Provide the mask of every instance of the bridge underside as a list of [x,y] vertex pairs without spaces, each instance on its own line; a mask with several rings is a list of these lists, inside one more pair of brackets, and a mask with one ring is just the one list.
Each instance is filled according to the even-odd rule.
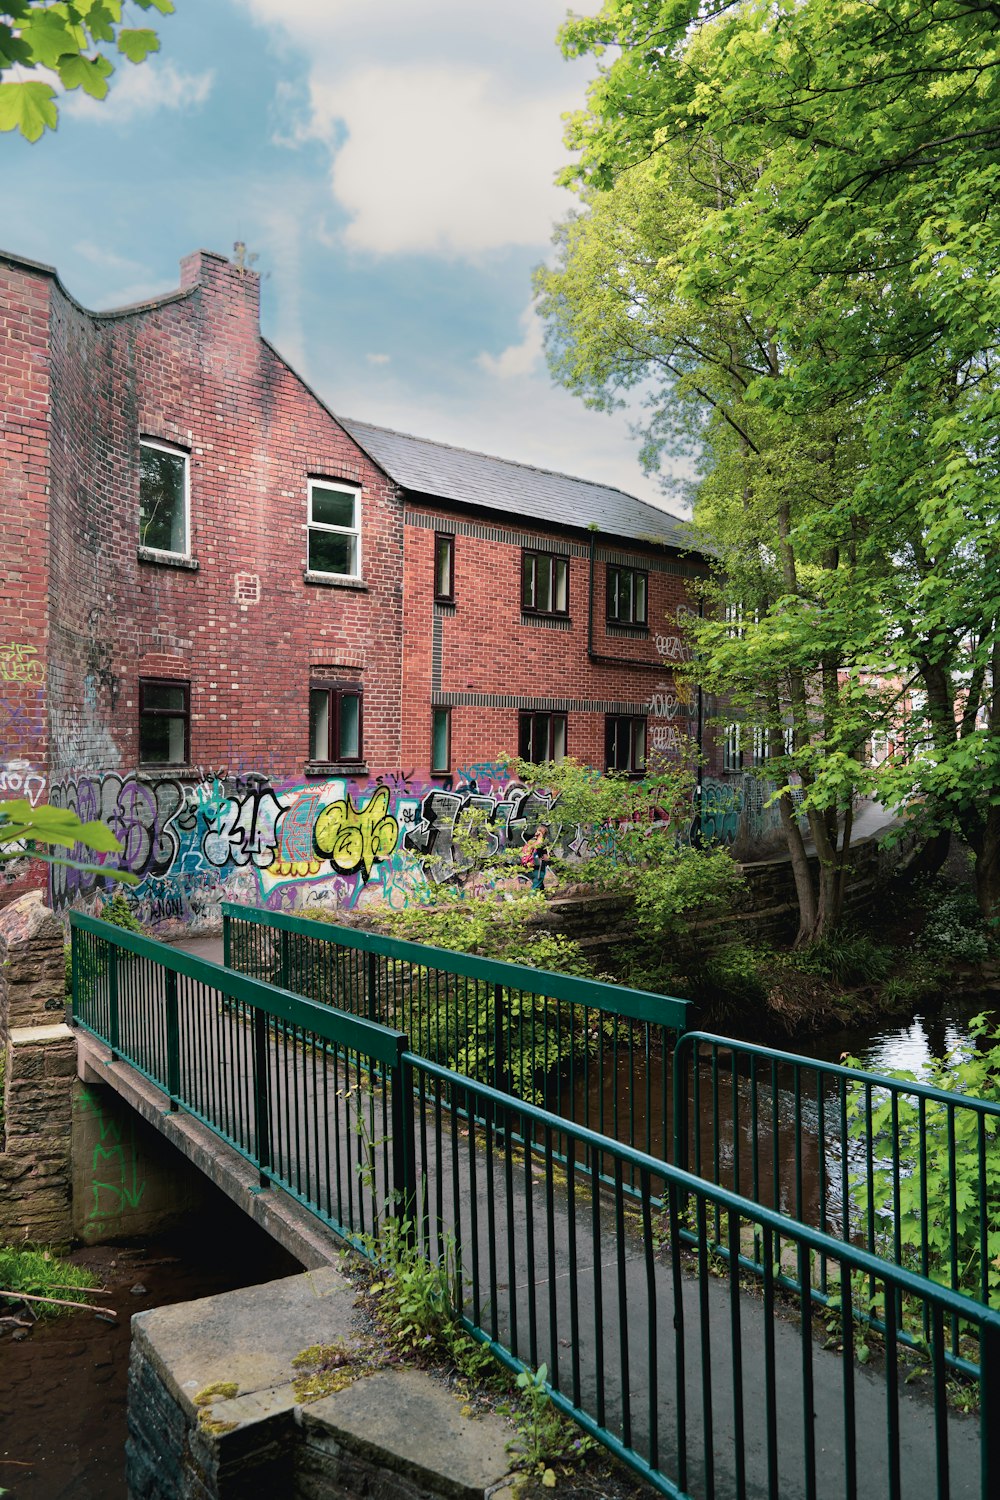
[[170,1111],[167,1096],[127,1064],[112,1060],[112,1051],[81,1030],[77,1034],[77,1074],[83,1082],[108,1087],[281,1246],[308,1270],[338,1263],[346,1242],[284,1192],[260,1189],[258,1172],[239,1154],[206,1127],[183,1111]]

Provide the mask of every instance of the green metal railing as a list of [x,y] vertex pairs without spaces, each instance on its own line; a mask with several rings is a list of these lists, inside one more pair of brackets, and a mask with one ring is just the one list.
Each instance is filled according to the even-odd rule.
[[414,1193],[405,1070],[402,1058],[407,1039],[397,1031],[346,1014],[74,911],[72,918],[73,1020],[165,1092],[171,1110],[183,1109],[204,1123],[257,1168],[262,1188],[275,1182],[353,1243],[378,1231],[381,1212],[398,1187]]
[[[263,1186],[278,1184],[370,1255],[380,1254],[374,1236],[387,1213],[400,1216],[428,1259],[449,1268],[455,1311],[513,1369],[547,1367],[547,1387],[556,1405],[668,1496],[923,1497],[1000,1493],[1000,1313],[872,1253],[511,1094],[459,1075],[409,1049],[403,1034],[85,917],[72,916],[74,1019],[160,1087],[171,1108],[188,1110],[257,1165]],[[979,1403],[980,1422],[957,1415],[949,1403],[949,1352],[953,1327],[977,1357],[975,1376],[962,1382],[966,1398]],[[830,1301],[821,1315],[812,1297],[817,1265],[825,1265]],[[855,1359],[860,1337],[875,1348],[878,1376]],[[753,1245],[760,1273],[745,1281],[737,1270]],[[872,1301],[883,1309],[879,1337],[872,1335]],[[922,1328],[929,1332],[919,1351],[905,1341]]]
[[[879,1076],[856,1069],[699,1032],[688,1032],[679,1040],[675,1055],[676,1118],[686,1126],[676,1142],[675,1160],[696,1174],[793,1219],[852,1242],[986,1304],[1000,1305],[1000,1101],[967,1097],[913,1081]],[[963,1355],[959,1328],[952,1324],[951,1358],[961,1367]],[[827,1294],[827,1267],[821,1258],[814,1277],[818,1294]]]
[[659,1156],[669,1153],[673,1135],[671,1079],[673,1047],[687,1020],[687,1001],[568,975],[548,972],[311,920],[230,904],[222,905],[225,964],[332,1006],[399,1028],[407,1034],[413,1052],[506,1093],[544,1106],[559,1116]]

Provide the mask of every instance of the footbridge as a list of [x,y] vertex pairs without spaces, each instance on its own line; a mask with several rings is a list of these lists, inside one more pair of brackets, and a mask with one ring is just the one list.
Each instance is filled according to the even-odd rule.
[[[553,1403],[665,1495],[707,1497],[981,1497],[1000,1495],[1000,1313],[989,1308],[995,1213],[986,1190],[1000,1107],[687,1030],[686,1002],[245,908],[226,907],[223,965],[73,914],[73,1010],[83,1072],[113,1087],[309,1266],[330,1258],[345,1243],[378,1260],[389,1234],[402,1235],[448,1272],[456,1316],[511,1369],[541,1369]],[[956,1169],[959,1151],[982,1191],[977,1205],[937,1184],[929,1167],[940,1150]]]

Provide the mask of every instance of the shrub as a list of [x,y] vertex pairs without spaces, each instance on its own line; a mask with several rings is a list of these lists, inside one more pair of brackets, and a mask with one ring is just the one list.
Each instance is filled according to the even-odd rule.
[[725,850],[701,850],[686,846],[676,846],[664,833],[654,833],[646,842],[648,861],[634,873],[633,886],[639,929],[648,936],[659,938],[678,938],[686,934],[692,920],[704,921],[723,914],[732,909],[745,884],[742,872]]
[[692,971],[688,984],[691,999],[717,1010],[743,1012],[765,1005],[769,992],[768,965],[774,962],[774,953],[768,947],[734,943],[709,953],[702,963]]
[[920,947],[930,953],[969,963],[981,962],[989,956],[990,940],[973,892],[963,888],[953,888],[943,891],[933,886],[926,895],[928,913],[920,939]]
[[885,978],[892,966],[893,954],[891,947],[876,942],[871,936],[845,928],[835,931],[808,948],[795,952],[793,964],[799,971],[828,979],[842,986],[876,983]]

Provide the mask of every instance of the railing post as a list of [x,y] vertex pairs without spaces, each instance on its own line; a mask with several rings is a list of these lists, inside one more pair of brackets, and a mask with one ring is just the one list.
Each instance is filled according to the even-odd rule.
[[223,911],[223,961],[224,965],[227,969],[232,967],[231,958],[231,918],[230,913]]
[[372,1021],[378,1021],[379,1017],[378,996],[378,958],[375,950],[369,950],[367,954],[367,1001],[368,1019]]
[[682,1056],[685,1040],[683,1033],[676,1038],[673,1060],[673,1165],[688,1171],[688,1162],[689,1102],[687,1073]]
[[987,1414],[995,1412],[1000,1398],[1000,1330],[993,1323],[980,1325],[980,1391],[981,1495],[986,1496],[1000,1494],[1000,1425]]
[[71,1015],[73,1019],[77,1019],[79,1008],[80,950],[79,929],[71,927],[70,934],[71,956]]
[[494,1071],[493,1086],[498,1092],[513,1093],[506,1064],[506,1047],[504,1035],[505,1010],[503,996],[503,984],[495,983],[493,987],[494,1009]]
[[287,930],[281,928],[279,939],[279,981],[280,987],[287,990],[289,986],[289,934]]
[[413,1242],[417,1209],[417,1194],[412,1065],[405,1061],[404,1054],[409,1048],[408,1038],[404,1036],[397,1040],[396,1058],[391,1067],[390,1079],[395,1217],[408,1225],[406,1232],[407,1242]]
[[118,1061],[118,1051],[120,1044],[119,1009],[118,976],[118,950],[112,943],[106,943],[108,958],[109,1029],[109,1045],[111,1052],[111,1061]]
[[254,1055],[253,1083],[254,1087],[254,1116],[256,1152],[260,1188],[266,1188],[269,1184],[269,1172],[272,1164],[271,1157],[270,1122],[269,1111],[270,1077],[269,1028],[267,1013],[255,1006],[253,1013]]
[[180,1047],[177,987],[177,976],[175,971],[168,969],[165,971],[166,989],[166,1005],[165,1009],[167,1053],[167,1088],[170,1112],[177,1111],[180,1091]]

